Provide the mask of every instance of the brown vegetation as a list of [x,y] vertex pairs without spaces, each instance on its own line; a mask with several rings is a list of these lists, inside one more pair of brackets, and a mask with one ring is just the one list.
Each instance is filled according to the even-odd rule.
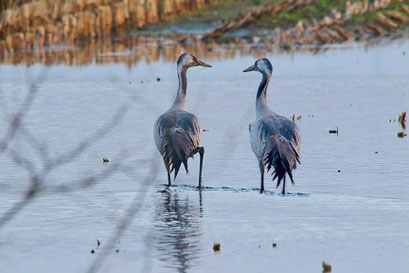
[[[127,41],[136,40],[126,36],[128,32],[158,21],[170,19],[181,14],[222,0],[67,0],[63,1],[43,0],[28,1],[21,0],[13,5],[6,8],[0,16],[0,57],[6,52],[17,52],[21,49],[41,49],[57,44],[69,45],[74,42],[85,41],[93,43],[98,40],[109,45],[113,40]],[[277,27],[268,36],[261,39],[262,43],[279,45],[282,49],[290,49],[300,45],[336,43],[356,39],[389,35],[409,25],[409,7],[398,0],[363,0],[356,2],[346,1],[344,9],[340,10],[332,9],[331,15],[305,20],[300,20],[292,27]],[[210,33],[203,35],[202,39],[208,43],[221,38],[225,34],[236,30],[256,21],[263,16],[278,16],[283,13],[289,14],[305,7],[316,4],[316,0],[283,0],[277,3],[265,5],[224,24]],[[356,24],[355,17],[371,15],[373,20],[363,22]],[[175,38],[171,43],[177,42],[184,44],[188,36]],[[394,10],[387,9],[394,3]],[[260,42],[259,37],[253,37],[255,41]]]
[[[332,17],[326,17],[314,24],[311,24],[307,27],[303,27],[304,23],[300,21],[296,26],[280,34],[280,42],[285,44],[294,45],[310,44],[316,42],[325,43],[342,42],[342,41],[355,39],[356,35],[345,28],[350,25],[351,16],[365,14],[369,12],[375,12],[386,8],[395,1],[391,0],[385,0],[375,1],[370,5],[368,0],[361,2],[356,2],[352,4],[347,0],[345,12],[343,15],[338,11],[334,11]],[[356,34],[361,36],[366,34],[376,36],[382,35],[387,31],[394,31],[399,28],[403,27],[403,23],[407,23],[406,16],[399,12],[391,11],[383,13],[377,12],[376,24],[369,23],[367,26],[361,26],[355,30]],[[403,3],[401,7],[403,11],[405,7]]]
[[40,47],[65,42],[70,42],[97,39],[111,39],[113,33],[123,35],[129,30],[142,27],[146,24],[156,22],[161,19],[168,19],[201,6],[219,1],[220,0],[67,0],[63,1],[47,0],[38,0],[25,3],[24,1],[8,7],[0,16],[0,51],[15,51],[21,49],[30,49],[36,46]]
[[[393,32],[400,28],[406,27],[409,22],[409,17],[404,13],[409,14],[409,7],[402,3],[399,10],[381,11],[387,8],[393,3],[397,3],[397,0],[365,0],[357,2],[346,1],[345,6],[345,11],[342,12],[333,8],[331,16],[326,16],[323,18],[315,18],[310,21],[299,21],[295,26],[283,31],[281,28],[277,28],[275,38],[282,47],[291,48],[296,45],[315,44],[322,44],[346,41],[355,39],[367,35],[374,37],[384,34],[388,32]],[[212,39],[218,39],[225,34],[238,29],[258,19],[262,16],[274,16],[282,12],[289,12],[296,9],[310,4],[314,4],[315,0],[284,0],[277,4],[270,4],[256,9],[245,15],[226,23],[221,27],[208,34],[204,35],[203,39],[207,40]],[[353,20],[354,16],[366,15],[370,13],[376,13],[376,18],[375,22],[362,23],[358,25],[354,24]]]
[[216,29],[212,32],[204,35],[202,39],[206,40],[210,38],[217,38],[221,36],[225,33],[233,31],[255,20],[262,15],[266,15],[273,16],[283,11],[287,12],[312,2],[315,0],[298,0],[300,1],[292,0],[284,0],[278,4],[274,5],[275,4],[269,4],[262,7],[258,9],[253,10],[248,14],[242,17],[240,17],[230,22],[225,23],[224,25]]

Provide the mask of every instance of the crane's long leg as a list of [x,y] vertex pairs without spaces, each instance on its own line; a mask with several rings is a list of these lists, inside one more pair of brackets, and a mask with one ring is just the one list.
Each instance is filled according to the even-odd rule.
[[285,188],[286,176],[284,173],[283,183],[282,194],[285,195]]
[[170,188],[171,184],[171,178],[170,173],[171,172],[167,171],[168,179],[168,185]]
[[202,180],[202,176],[203,162],[205,150],[204,147],[198,147],[198,149],[200,156],[200,162],[199,179],[199,186],[197,187],[201,188]]
[[169,161],[164,158],[163,160],[164,160],[165,167],[167,172],[168,180],[168,186],[171,186],[171,179],[169,165]]
[[261,185],[260,192],[261,194],[264,190],[264,178],[265,166],[263,162],[261,161],[259,161],[259,165],[261,177]]

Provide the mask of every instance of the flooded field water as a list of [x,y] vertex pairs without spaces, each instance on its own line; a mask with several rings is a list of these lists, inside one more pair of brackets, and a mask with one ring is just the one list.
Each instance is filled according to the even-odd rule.
[[[322,272],[322,260],[330,264],[335,272],[408,272],[409,248],[409,138],[398,138],[396,133],[403,130],[397,121],[398,115],[409,108],[409,40],[401,40],[368,48],[362,43],[352,43],[319,52],[278,53],[272,52],[241,52],[202,56],[194,52],[200,58],[214,66],[210,69],[197,68],[189,69],[187,109],[199,117],[203,129],[202,142],[206,150],[204,168],[204,190],[196,190],[199,160],[190,161],[190,174],[181,171],[172,188],[166,188],[166,173],[153,141],[152,130],[154,120],[170,106],[177,89],[175,61],[184,48],[175,49],[171,58],[160,51],[154,59],[138,55],[138,62],[111,61],[114,55],[133,59],[134,50],[124,50],[121,54],[105,52],[79,65],[63,61],[38,63],[33,60],[28,68],[23,60],[4,62],[0,66],[0,131],[3,137],[13,113],[23,101],[28,90],[28,81],[46,70],[46,77],[38,86],[38,92],[23,122],[24,127],[10,144],[10,149],[24,156],[39,170],[44,160],[27,135],[35,136],[41,147],[47,147],[46,157],[53,158],[71,150],[110,121],[120,107],[127,109],[120,123],[106,135],[92,137],[85,151],[69,163],[52,170],[43,182],[44,190],[14,218],[7,222],[0,230],[0,272],[86,272],[98,256],[103,258],[102,272]],[[272,61],[274,70],[268,93],[268,103],[274,111],[285,116],[302,116],[296,121],[302,135],[301,164],[294,173],[295,185],[288,185],[288,195],[282,197],[268,174],[266,181],[267,193],[259,194],[259,167],[250,147],[248,126],[255,118],[255,97],[260,78],[260,74],[240,72],[264,54]],[[11,151],[6,151],[0,158],[0,209],[1,215],[22,197],[29,184],[27,171],[13,161]],[[118,240],[109,256],[101,253],[130,206],[136,202],[137,211],[128,228]],[[86,187],[67,192],[52,192],[59,185],[71,185],[104,171],[117,162],[122,164],[118,170]],[[222,244],[219,252],[213,252],[213,242]],[[101,163],[104,156],[111,161],[107,164]],[[328,132],[338,127],[339,135]]]

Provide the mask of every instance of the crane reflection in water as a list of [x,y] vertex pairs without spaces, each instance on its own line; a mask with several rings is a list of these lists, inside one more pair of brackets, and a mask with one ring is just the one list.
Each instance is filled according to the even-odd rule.
[[178,270],[178,272],[187,272],[197,264],[197,260],[201,251],[201,243],[200,245],[201,232],[200,228],[202,213],[202,193],[200,189],[198,192],[199,196],[199,200],[198,204],[189,200],[189,195],[193,192],[178,192],[171,189],[167,189],[160,192],[160,201],[157,206],[155,217],[155,238],[159,260],[166,263],[166,266]]

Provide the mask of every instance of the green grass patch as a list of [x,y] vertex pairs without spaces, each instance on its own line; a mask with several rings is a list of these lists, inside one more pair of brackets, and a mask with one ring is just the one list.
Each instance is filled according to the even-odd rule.
[[[347,0],[316,0],[316,1],[289,12],[282,12],[274,16],[263,16],[251,24],[250,27],[272,29],[276,27],[287,27],[292,26],[299,21],[303,21],[320,20],[326,16],[330,16],[335,8],[337,10],[344,14]],[[244,15],[252,10],[265,4],[280,3],[280,0],[226,0],[213,5],[202,8],[174,18],[169,22],[180,23],[197,23],[221,21],[223,22],[235,19],[240,15]],[[350,22],[354,24],[361,24],[375,21],[377,12],[370,12],[362,15],[356,15],[351,18]],[[405,3],[409,6],[409,0],[403,0],[392,3],[386,10],[400,10],[401,3]],[[362,2],[362,0],[353,0],[350,2]]]

